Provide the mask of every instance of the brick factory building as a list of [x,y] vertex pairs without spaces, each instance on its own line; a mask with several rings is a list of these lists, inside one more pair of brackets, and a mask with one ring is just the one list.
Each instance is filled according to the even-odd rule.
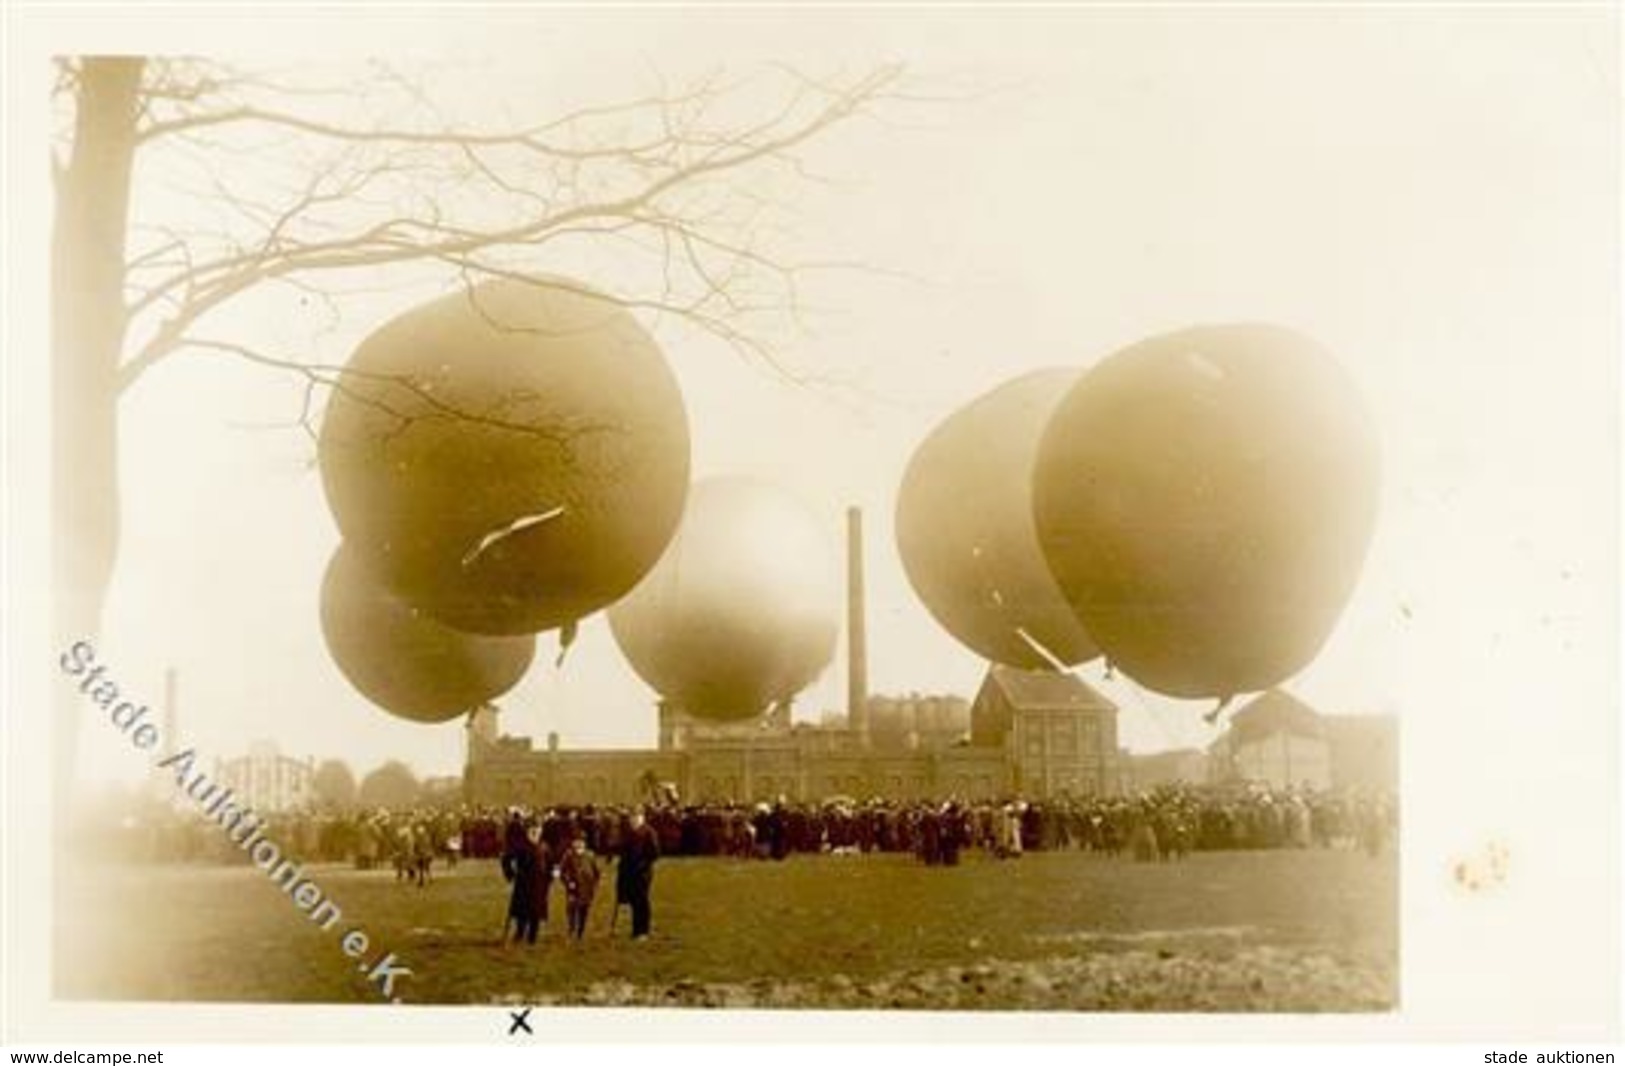
[[494,709],[476,710],[469,719],[464,793],[467,800],[488,806],[629,803],[678,796],[682,802],[751,802],[777,799],[815,801],[834,797],[912,799],[1084,796],[1117,792],[1117,707],[1073,675],[991,666],[973,703],[954,696],[875,696],[868,694],[861,512],[848,510],[847,709],[844,717],[818,724],[792,723],[787,701],[744,723],[715,724],[662,700],[658,707],[658,741],[655,750],[563,750],[555,735],[538,751],[530,738],[499,735]]
[[683,802],[766,801],[782,796],[799,802],[833,797],[905,799],[1083,796],[1116,791],[1116,706],[1072,675],[991,667],[973,704],[954,696],[866,696],[866,715],[822,724],[792,723],[783,707],[744,724],[717,724],[694,719],[667,705],[660,706],[659,746],[653,750],[565,750],[553,738],[539,751],[529,738],[498,736],[493,712],[477,711],[470,724],[465,796],[475,803],[535,805],[638,802],[658,797],[660,786],[672,785]]

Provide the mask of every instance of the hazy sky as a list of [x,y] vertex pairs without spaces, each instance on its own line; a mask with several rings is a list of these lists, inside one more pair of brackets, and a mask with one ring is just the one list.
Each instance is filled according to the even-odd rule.
[[[912,448],[944,414],[997,383],[1039,366],[1088,363],[1149,334],[1209,321],[1264,319],[1303,329],[1337,353],[1364,389],[1383,433],[1386,483],[1376,539],[1357,594],[1323,655],[1289,687],[1326,712],[1400,712],[1408,730],[1419,715],[1502,727],[1610,683],[1614,627],[1615,188],[1611,177],[1616,64],[1601,12],[1396,11],[751,12],[526,12],[390,25],[322,46],[434,61],[436,102],[463,115],[502,102],[529,115],[631,97],[717,67],[742,77],[783,62],[822,76],[901,60],[917,85],[957,99],[842,129],[803,154],[831,182],[798,190],[784,248],[891,273],[819,273],[810,294],[824,313],[782,349],[791,363],[848,385],[795,387],[692,332],[658,333],[682,382],[694,433],[694,474],[752,474],[785,484],[826,515],[833,554],[847,504],[865,509],[871,690],[973,693],[985,666],[939,629],[909,590],[892,542],[892,497]],[[117,678],[156,702],[166,665],[180,670],[182,729],[201,750],[228,755],[265,736],[293,755],[345,756],[361,770],[398,756],[424,774],[459,771],[461,725],[420,726],[390,718],[351,691],[329,660],[316,622],[320,575],[337,539],[303,435],[254,427],[295,414],[299,388],[276,373],[210,357],[182,356],[154,370],[125,400],[122,429],[125,512],[118,569],[101,647]],[[567,747],[653,744],[653,697],[623,662],[600,616],[587,623],[562,672],[551,670],[551,637],[530,677],[502,703],[509,732],[559,732]],[[223,317],[210,331],[335,362],[387,315],[422,295],[371,299],[330,333],[266,307]],[[1137,751],[1207,742],[1202,705],[1161,700],[1122,681],[1102,682],[1098,665],[1082,672],[1121,704],[1121,739]],[[798,703],[801,718],[844,705],[844,657]],[[86,730],[92,768],[128,776],[135,763],[103,730]],[[138,215],[202,209],[143,185]],[[238,54],[256,56],[241,27],[222,36]]]

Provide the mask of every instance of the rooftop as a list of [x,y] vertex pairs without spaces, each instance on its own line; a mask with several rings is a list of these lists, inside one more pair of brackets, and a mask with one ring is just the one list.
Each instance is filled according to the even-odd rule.
[[1055,710],[1082,709],[1116,709],[1112,702],[1071,673],[1041,670],[1027,670],[996,664],[989,671],[989,681],[1000,688],[1013,706],[1020,708],[1035,708]]
[[1243,743],[1284,732],[1300,736],[1317,738],[1325,735],[1325,725],[1321,716],[1303,701],[1281,689],[1271,689],[1258,696],[1231,715],[1225,737],[1230,740]]

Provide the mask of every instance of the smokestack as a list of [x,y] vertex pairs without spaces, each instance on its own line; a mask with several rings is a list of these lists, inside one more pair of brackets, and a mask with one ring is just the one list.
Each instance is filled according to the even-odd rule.
[[847,623],[848,645],[848,726],[857,733],[861,743],[867,746],[868,738],[867,677],[862,519],[861,508],[849,507],[847,512],[848,538],[848,614]]

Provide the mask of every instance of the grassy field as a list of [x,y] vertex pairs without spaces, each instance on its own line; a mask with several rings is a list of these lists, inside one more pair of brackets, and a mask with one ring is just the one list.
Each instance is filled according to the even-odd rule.
[[73,876],[56,987],[65,998],[190,1001],[383,1002],[338,946],[343,930],[361,926],[371,940],[368,959],[392,950],[414,972],[395,988],[404,1002],[962,1009],[1373,1011],[1393,1008],[1397,997],[1397,864],[1395,858],[1325,850],[1200,854],[1180,864],[1144,865],[1079,853],[1031,854],[1007,864],[972,855],[958,868],[926,868],[902,856],[798,857],[782,863],[679,859],[661,862],[655,879],[653,939],[631,944],[625,912],[611,940],[612,892],[601,893],[587,940],[577,945],[563,938],[562,898],[555,887],[550,926],[536,947],[505,948],[499,942],[508,889],[493,863],[465,863],[423,888],[397,884],[392,873],[316,867],[314,879],[344,909],[342,928],[320,931],[257,871],[203,867],[96,867]]

